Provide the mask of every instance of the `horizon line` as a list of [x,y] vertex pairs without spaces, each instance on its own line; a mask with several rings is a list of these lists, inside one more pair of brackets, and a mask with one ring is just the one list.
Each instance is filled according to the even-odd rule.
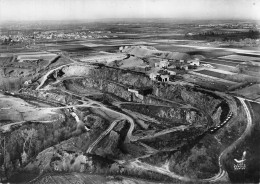
[[187,21],[260,21],[260,19],[241,18],[215,18],[217,19],[211,18],[210,19],[204,18],[171,18],[163,17],[145,18],[139,17],[141,18],[135,17],[131,18],[94,18],[76,19],[48,19],[22,20],[17,20],[13,19],[7,20],[0,20],[0,23],[13,22],[28,22],[43,21],[41,22],[47,21],[51,22],[52,21],[58,21],[62,22],[71,21],[79,21],[77,22],[84,21],[100,21],[100,22],[108,20],[171,20],[182,21],[180,20]]

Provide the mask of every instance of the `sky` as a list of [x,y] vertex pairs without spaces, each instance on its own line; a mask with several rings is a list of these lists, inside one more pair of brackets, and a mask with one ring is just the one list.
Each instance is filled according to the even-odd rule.
[[118,18],[162,18],[185,19],[249,19],[260,20],[260,0],[0,0],[0,21],[17,20],[74,20],[95,19]]

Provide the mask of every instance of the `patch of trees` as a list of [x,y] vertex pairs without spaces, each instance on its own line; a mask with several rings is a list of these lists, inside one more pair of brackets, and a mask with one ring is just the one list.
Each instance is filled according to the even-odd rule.
[[219,41],[231,41],[229,40],[237,41],[248,38],[251,39],[259,39],[260,37],[260,33],[258,30],[254,30],[252,29],[246,32],[230,31],[228,32],[219,30],[217,31],[213,30],[201,32],[193,35],[189,35],[185,36],[196,40]]
[[[225,41],[225,45],[226,44],[230,47],[255,47],[260,46],[260,42],[255,39],[250,38],[246,38],[244,39],[240,39],[237,41],[233,40],[229,40]],[[227,47],[226,45],[225,47]]]
[[2,45],[8,45],[12,43],[13,41],[11,37],[7,38],[5,38],[2,43]]
[[195,145],[187,150],[182,150],[177,152],[171,157],[169,166],[171,170],[179,174],[184,175],[188,175],[189,177],[202,179],[203,178],[209,178],[214,176],[219,171],[218,162],[218,156],[220,153],[219,147],[215,140],[211,137],[205,137],[205,138]]
[[159,136],[155,138],[150,139],[142,140],[142,142],[148,145],[153,148],[157,149],[158,150],[167,149],[171,149],[179,147],[183,145],[183,144],[187,144],[204,133],[204,130],[202,129],[198,129],[195,128],[191,129],[182,131],[174,132],[167,134]]
[[145,158],[141,158],[140,160],[149,164],[154,165],[160,166],[169,161],[169,169],[174,172],[181,175],[185,175],[189,177],[196,178],[208,178],[213,176],[219,171],[218,164],[218,155],[220,151],[219,146],[214,138],[210,136],[205,136],[197,140],[197,138],[187,142],[176,151],[164,152],[158,152],[158,153]]
[[1,136],[1,146],[3,149],[3,144],[5,147],[0,156],[0,167],[5,166],[6,174],[8,177],[11,173],[13,171],[27,163],[30,159],[34,158],[40,152],[45,149],[71,137],[77,135],[82,132],[77,131],[76,123],[74,119],[68,117],[67,120],[63,122],[52,124],[43,124],[31,123],[29,122],[23,126],[7,135]]

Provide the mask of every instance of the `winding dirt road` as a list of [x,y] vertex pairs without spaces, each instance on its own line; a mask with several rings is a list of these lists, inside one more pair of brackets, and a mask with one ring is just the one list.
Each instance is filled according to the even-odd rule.
[[204,179],[203,181],[208,181],[213,182],[219,180],[224,176],[227,174],[223,167],[223,158],[226,157],[227,153],[232,152],[245,138],[250,132],[252,127],[252,119],[251,114],[245,102],[245,99],[238,97],[237,97],[241,103],[244,108],[244,109],[246,113],[247,119],[247,125],[245,130],[241,136],[234,142],[221,153],[218,160],[220,169],[218,174],[213,177],[208,179]]
[[86,152],[87,153],[91,153],[91,152],[96,145],[112,130],[118,122],[122,121],[120,120],[117,120],[113,121],[107,129],[103,132],[102,133],[95,141],[91,144]]
[[[148,163],[143,163],[138,160],[136,160],[130,163],[132,166],[156,172],[184,181],[190,181],[213,182],[217,181],[224,177],[227,173],[225,170],[223,166],[223,159],[228,156],[226,155],[231,152],[244,140],[246,136],[250,133],[252,125],[252,118],[249,110],[245,102],[245,99],[239,97],[235,97],[239,100],[243,107],[245,111],[247,119],[246,118],[247,124],[246,128],[245,130],[241,136],[234,142],[229,146],[220,154],[218,159],[219,167],[220,168],[218,174],[211,178],[199,180],[195,180],[184,176],[180,176],[168,170],[168,169],[147,164]],[[74,105],[72,106],[77,107],[81,107],[79,106],[86,107],[99,108],[105,110],[106,112],[115,113],[119,115],[122,119],[118,119],[114,121],[113,122],[109,127],[109,128],[102,133],[92,144],[87,151],[89,154],[97,144],[111,131],[118,121],[125,119],[130,123],[130,127],[127,133],[126,139],[126,143],[137,140],[136,138],[132,136],[132,132],[133,132],[135,125],[134,120],[130,117],[122,113],[121,113],[109,108],[102,104],[93,100],[86,98],[85,96],[74,94],[73,93],[68,91],[63,91],[74,95],[79,96],[91,103],[92,104]],[[45,80],[47,80],[47,76],[51,74],[52,74],[53,71],[59,69],[57,68],[50,71],[44,76],[44,79],[37,89],[38,89],[43,85]],[[58,68],[61,68],[65,66],[62,66]]]
[[218,161],[220,169],[218,173],[218,174],[211,178],[205,179],[197,180],[184,176],[177,175],[176,173],[172,172],[165,168],[156,166],[150,165],[146,163],[141,162],[138,160],[131,162],[131,165],[134,167],[140,168],[146,170],[157,172],[171,177],[183,181],[187,182],[191,181],[196,182],[213,182],[221,180],[223,177],[227,175],[227,173],[224,168],[223,165],[223,161],[224,157],[226,157],[228,153],[233,151],[245,138],[250,132],[252,127],[252,118],[249,110],[245,102],[245,99],[237,97],[241,103],[244,108],[247,117],[246,122],[247,120],[247,125],[245,130],[241,136],[234,142],[223,151],[220,155],[218,159]]

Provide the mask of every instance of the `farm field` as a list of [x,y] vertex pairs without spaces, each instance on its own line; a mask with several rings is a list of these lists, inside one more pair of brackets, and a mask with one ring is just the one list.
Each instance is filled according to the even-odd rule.
[[233,92],[235,94],[245,97],[249,99],[256,100],[254,99],[259,99],[260,97],[260,84],[257,84],[244,88],[238,90]]
[[56,54],[46,53],[42,54],[37,54],[23,55],[19,55],[18,54],[17,59],[19,62],[23,62],[25,60],[35,60],[40,59],[49,60],[57,56]]
[[4,65],[9,63],[10,62],[11,62],[13,57],[0,57],[0,66],[4,66]]
[[[248,76],[238,77],[238,74],[229,72],[224,70],[210,69],[204,69],[192,72],[191,73],[198,76],[195,77],[197,78],[201,78],[202,81],[196,79],[194,83],[207,88],[214,89],[220,91],[224,91],[229,90],[230,87],[239,85],[245,79],[250,76]],[[188,79],[188,81],[190,80],[192,79]]]
[[237,55],[246,56],[254,57],[259,58],[260,58],[260,55],[257,53],[253,54],[255,53],[237,53]]
[[204,64],[210,64],[211,63],[225,65],[235,67],[239,64],[238,63],[226,61],[225,60],[213,59],[205,59],[201,62]]
[[234,85],[234,84],[229,81],[220,80],[216,80],[216,78],[210,78],[206,76],[208,75],[202,75],[204,74],[199,75],[194,72],[194,74],[187,74],[183,75],[184,79],[185,82],[192,83],[200,86],[207,89],[222,91],[227,91],[230,87]]
[[209,70],[203,69],[205,70],[200,70],[195,72],[198,73],[202,74],[207,75],[218,78],[223,79],[223,73],[218,72],[210,70]]
[[236,60],[244,62],[251,61],[260,62],[260,59],[257,57],[248,56],[238,55],[230,55],[226,56],[219,57],[219,58],[223,59],[227,59]]

